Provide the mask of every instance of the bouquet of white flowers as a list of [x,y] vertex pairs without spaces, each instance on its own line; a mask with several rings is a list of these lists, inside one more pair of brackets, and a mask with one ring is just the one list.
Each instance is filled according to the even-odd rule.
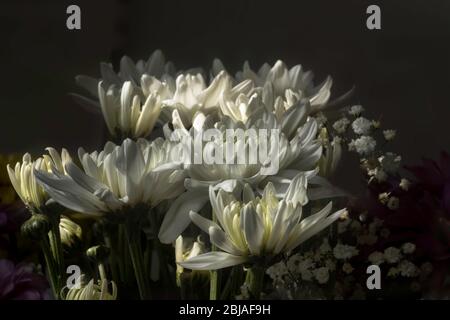
[[[360,105],[347,106],[342,103],[348,94],[331,102],[331,76],[318,85],[313,82],[313,74],[299,65],[289,68],[280,60],[273,65],[265,64],[255,72],[246,61],[242,69],[233,77],[217,58],[208,73],[200,69],[179,71],[156,50],[148,60],[135,63],[128,57],[122,57],[118,73],[110,64],[101,63],[101,79],[78,75],[76,81],[90,96],[75,95],[79,102],[102,113],[110,138],[102,149],[90,152],[80,148],[77,157],[66,150],[46,149],[47,153],[34,159],[26,153],[21,161],[7,168],[12,185],[32,215],[22,226],[23,233],[39,243],[45,261],[46,273],[55,299],[178,298],[242,299],[271,297],[304,298],[332,298],[325,290],[331,279],[344,275],[331,289],[339,297],[348,298],[347,290],[335,290],[356,281],[346,279],[358,267],[350,262],[363,251],[358,245],[370,243],[382,227],[379,223],[365,233],[358,216],[370,209],[355,209],[352,196],[330,183],[329,178],[336,170],[345,149],[359,154],[369,184],[381,185],[395,176],[401,189],[408,190],[410,182],[398,174],[401,156],[378,149],[381,141],[388,142],[395,137],[395,130],[380,130],[380,123],[363,117],[363,109]],[[414,244],[405,243],[399,254],[397,272],[414,278],[420,272],[399,256],[412,253]],[[381,190],[378,201],[394,212],[399,206],[399,197],[391,190]],[[393,248],[378,255],[375,249],[367,258],[376,265],[393,258]],[[351,229],[357,241],[350,245],[341,224]],[[358,297],[363,282],[352,286],[351,297]]]

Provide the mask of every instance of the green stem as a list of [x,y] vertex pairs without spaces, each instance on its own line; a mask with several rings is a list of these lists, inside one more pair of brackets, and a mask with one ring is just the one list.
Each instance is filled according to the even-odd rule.
[[104,264],[100,262],[99,264],[98,262],[98,267],[100,278],[101,280],[106,281],[107,281],[106,271],[105,268]]
[[263,287],[264,282],[265,270],[264,268],[257,266],[256,266],[249,268],[247,271],[245,282],[247,285],[251,294],[254,299],[260,299],[260,297]]
[[105,234],[104,238],[106,246],[110,249],[109,262],[109,263],[111,270],[112,277],[116,284],[120,283],[119,282],[119,274],[117,257],[118,257],[116,250],[117,250],[116,246],[113,242],[113,240],[109,231]]
[[212,271],[210,271],[210,300],[217,300],[218,292],[218,271],[216,270]]
[[60,217],[58,216],[51,217],[51,229],[48,234],[49,238],[49,247],[53,256],[55,277],[56,277],[56,289],[61,290],[63,286],[63,278],[65,273],[64,266],[64,260],[62,247],[59,228]]
[[[210,271],[210,300],[217,300],[218,296],[219,286],[219,271],[215,270],[211,270],[213,271]],[[214,212],[213,211],[212,218],[213,222],[217,223],[217,218]],[[216,246],[212,245],[211,251],[216,251]]]
[[48,279],[53,293],[54,299],[59,300],[60,291],[59,291],[57,283],[58,283],[58,278],[57,273],[55,270],[55,266],[52,253],[50,247],[47,237],[43,237],[43,238],[40,243],[41,245],[41,249],[42,249],[46,264],[48,276]]
[[150,298],[149,282],[147,279],[144,267],[144,261],[141,248],[140,243],[139,233],[129,226],[125,226],[125,231],[129,249],[129,251],[138,287],[141,300],[145,300]]
[[243,270],[241,265],[237,265],[239,266],[233,266],[225,286],[224,287],[222,291],[220,299],[225,300],[232,299],[236,293],[242,283],[243,279]]

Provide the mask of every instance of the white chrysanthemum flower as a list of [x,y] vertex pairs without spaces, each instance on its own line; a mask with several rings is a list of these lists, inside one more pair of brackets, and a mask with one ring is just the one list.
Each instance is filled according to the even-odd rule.
[[[281,99],[274,102],[268,102],[264,100],[264,95],[257,92],[250,94],[239,94],[236,99],[230,98],[226,93],[220,101],[220,105],[221,113],[226,116],[231,118],[235,122],[241,122],[245,124],[265,121],[269,122],[271,127],[276,122],[280,129],[289,140],[294,137],[298,129],[306,123],[312,112],[311,106],[308,100],[300,100],[291,106],[285,106],[279,103]],[[275,117],[268,117],[272,115]]]
[[345,117],[342,118],[338,120],[333,124],[333,128],[338,134],[342,134],[346,131],[348,126],[350,123],[349,119],[348,119]]
[[401,253],[400,249],[394,247],[390,247],[384,250],[384,255],[385,261],[391,264],[399,262],[401,258]]
[[33,212],[39,212],[45,204],[49,197],[45,191],[37,182],[34,174],[34,170],[41,170],[46,172],[50,172],[53,170],[64,173],[64,165],[71,160],[69,153],[64,149],[62,150],[61,155],[53,148],[47,148],[49,155],[43,155],[32,162],[31,155],[27,153],[23,156],[22,163],[17,162],[13,170],[8,163],[7,168],[8,174],[12,185],[24,204]]
[[[313,79],[313,73],[310,71],[304,71],[301,65],[297,65],[289,69],[284,62],[279,60],[271,67],[266,63],[260,68],[258,72],[254,72],[250,67],[248,62],[244,62],[243,70],[236,74],[237,81],[251,80],[255,86],[263,88],[263,92],[267,105],[274,105],[277,99],[281,98],[288,108],[298,101],[304,99],[308,100],[315,111],[322,109],[326,104],[330,97],[330,90],[332,85],[332,81],[331,77],[327,77],[325,81],[318,86],[314,86]],[[214,62],[212,73],[216,74],[224,69],[222,64],[217,58]]]
[[211,270],[223,268],[248,262],[255,262],[261,259],[269,259],[281,253],[291,251],[308,239],[334,222],[344,210],[340,210],[330,215],[332,206],[331,202],[322,210],[302,220],[302,208],[308,201],[306,194],[307,179],[304,174],[299,174],[294,179],[283,199],[277,199],[273,185],[268,183],[261,198],[255,196],[250,187],[246,185],[243,192],[243,200],[239,201],[232,195],[220,190],[217,195],[211,186],[210,191],[210,199],[214,214],[217,219],[218,223],[209,220],[194,212],[190,212],[190,217],[196,225],[209,234],[211,242],[222,251],[217,251],[204,254],[181,263],[182,267],[204,270]]
[[[300,127],[292,140],[288,141],[278,129],[274,134],[264,117],[259,119],[260,123],[254,126],[247,127],[240,123],[236,123],[225,117],[223,121],[215,123],[214,127],[217,131],[219,138],[212,141],[202,142],[208,148],[216,150],[226,150],[228,129],[232,129],[235,134],[242,128],[244,135],[247,129],[266,130],[268,136],[248,135],[243,139],[238,139],[236,146],[229,158],[218,161],[196,163],[192,161],[185,166],[188,177],[184,183],[188,191],[176,199],[172,204],[166,216],[171,217],[166,221],[175,221],[167,226],[163,224],[162,230],[166,230],[168,234],[160,233],[159,238],[163,243],[170,243],[176,239],[173,235],[181,233],[189,223],[188,214],[190,210],[199,211],[208,201],[207,189],[210,185],[217,189],[221,188],[229,192],[233,191],[244,183],[248,183],[255,189],[261,187],[268,181],[273,181],[278,193],[282,194],[286,191],[288,184],[298,172],[308,171],[310,176],[316,175],[315,170],[322,154],[322,147],[316,138],[317,130],[317,125],[313,118],[309,118],[304,126]],[[314,200],[316,199],[342,195],[342,192],[333,187],[321,177],[314,177],[309,181],[317,186],[308,190]],[[196,124],[186,135],[192,138],[208,129],[207,125]],[[261,158],[261,150],[255,151],[259,158],[254,161],[250,161],[254,148],[260,148],[264,143],[267,147],[266,159]],[[196,150],[195,139],[186,139],[184,144],[188,150]],[[275,122],[273,115],[267,114],[269,119]],[[204,124],[209,122],[203,119]],[[226,152],[222,152],[223,157]]]
[[[185,128],[190,128],[194,121],[195,116],[198,112],[206,115],[218,110],[219,106],[224,104],[223,97],[225,97],[229,100],[232,101],[241,95],[247,94],[253,87],[252,81],[244,81],[232,87],[232,78],[224,71],[219,73],[216,77],[212,79],[211,84],[208,86],[201,74],[182,74],[177,77],[176,82],[176,86],[172,96],[163,101],[164,108],[168,109],[169,113],[181,120]],[[172,112],[176,112],[175,116]]]
[[175,74],[175,68],[171,62],[166,62],[164,55],[160,50],[157,50],[152,53],[147,61],[140,60],[136,63],[130,58],[126,56],[122,56],[120,63],[120,69],[117,74],[114,70],[112,65],[104,62],[100,64],[101,78],[100,80],[89,76],[81,75],[77,76],[76,80],[78,84],[89,92],[93,97],[98,97],[98,90],[97,92],[98,83],[101,79],[104,82],[106,87],[113,85],[117,88],[121,88],[126,81],[130,81],[137,86],[140,82],[143,75],[150,76],[160,79],[164,79]]
[[370,136],[365,136],[363,135],[355,140],[353,139],[349,144],[349,150],[351,151],[355,151],[361,155],[365,155],[369,154],[375,150],[376,144],[376,140],[374,139]]
[[333,254],[336,259],[347,260],[357,255],[358,255],[359,251],[356,247],[339,243],[334,247],[333,252]]
[[[80,288],[75,287],[71,288],[64,288],[61,295],[64,300],[117,300],[117,287],[114,281],[109,282],[105,279],[99,280],[96,283],[93,278],[87,283],[82,283]],[[111,293],[109,287],[111,284]],[[63,291],[68,290],[65,292]]]
[[360,105],[356,105],[352,106],[349,110],[348,113],[353,116],[357,116],[361,114],[363,111],[364,113],[364,108]]
[[371,132],[370,131],[372,126],[372,122],[369,120],[363,117],[357,117],[352,123],[352,128],[355,133],[359,135],[366,135]]
[[383,133],[384,137],[386,141],[390,141],[394,139],[396,135],[396,130],[384,130]]
[[180,163],[174,160],[175,147],[171,142],[158,139],[151,143],[141,139],[137,143],[127,138],[119,147],[111,143],[107,143],[103,151],[99,153],[95,152],[89,154],[80,148],[79,155],[84,171],[70,161],[65,164],[66,176],[56,172],[51,173],[35,170],[36,178],[52,198],[63,206],[75,211],[88,214],[101,215],[106,213],[117,212],[140,205],[156,206],[162,200],[171,199],[179,195],[184,190],[183,183],[185,176]]
[[135,87],[130,81],[125,81],[123,85],[119,90],[113,85],[106,88],[101,80],[98,85],[98,93],[101,109],[108,129],[112,136],[124,138],[125,137],[137,138],[149,136],[160,114],[162,105],[161,101],[168,89],[164,83],[155,84],[159,80],[154,80],[154,87],[151,93],[144,95],[140,88]]

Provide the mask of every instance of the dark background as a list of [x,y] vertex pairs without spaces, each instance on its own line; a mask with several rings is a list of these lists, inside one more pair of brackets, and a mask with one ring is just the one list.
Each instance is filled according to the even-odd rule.
[[[392,150],[402,154],[407,164],[417,162],[421,156],[437,157],[439,150],[450,149],[450,102],[448,96],[450,89],[450,1],[394,1],[364,1],[360,0],[332,1],[205,1],[8,1],[2,0],[0,7],[1,70],[0,77],[0,152],[20,152],[29,151],[40,154],[45,146],[66,147],[73,151],[79,146],[94,148],[101,144],[102,118],[79,107],[67,93],[82,91],[75,85],[74,76],[80,74],[99,76],[99,61],[117,61],[125,53],[134,59],[145,58],[158,47],[180,68],[195,66],[209,67],[213,57],[220,57],[230,71],[235,72],[247,59],[255,69],[266,61],[272,64],[279,58],[291,65],[299,63],[315,72],[318,82],[329,74],[334,78],[333,92],[336,97],[355,85],[356,93],[353,102],[362,104],[373,118],[381,115],[383,127],[398,129],[398,139],[392,145]],[[81,6],[82,29],[74,32],[66,28],[66,8],[70,3]],[[371,31],[366,28],[366,9],[369,4],[377,4],[381,7],[382,30]]]

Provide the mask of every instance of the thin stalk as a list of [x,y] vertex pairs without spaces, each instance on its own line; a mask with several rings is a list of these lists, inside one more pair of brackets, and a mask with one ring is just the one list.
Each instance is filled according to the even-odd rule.
[[55,269],[55,265],[49,243],[47,237],[43,237],[43,238],[40,242],[43,253],[45,259],[50,286],[53,293],[54,299],[59,300],[60,293],[58,284],[58,278],[57,273]]
[[[211,270],[210,273],[210,300],[217,300],[218,296],[219,286],[219,271],[215,270]],[[213,221],[217,224],[217,218],[213,211],[212,217]],[[216,246],[214,245],[213,244],[211,249],[212,251],[216,251]]]
[[242,284],[243,278],[243,272],[242,267],[243,266],[239,265],[238,266],[234,266],[231,271],[220,297],[221,300],[234,299],[233,295],[236,294],[237,289],[240,288],[240,284]]
[[116,284],[119,283],[119,274],[117,257],[118,257],[117,253],[117,249],[115,244],[113,244],[113,240],[108,231],[104,238],[106,246],[110,249],[109,262],[110,267],[111,269],[112,277]]
[[254,299],[260,299],[260,297],[263,287],[264,281],[265,269],[261,267],[257,266],[250,267],[247,271],[245,282],[247,285],[251,294]]
[[62,288],[63,277],[65,273],[64,266],[64,262],[63,251],[62,247],[59,226],[59,222],[60,220],[59,215],[51,218],[51,229],[48,234],[49,238],[49,246],[53,257],[54,265],[54,271],[56,274],[56,280],[57,278],[56,286],[58,290],[61,290]]
[[98,267],[100,278],[103,281],[107,281],[106,272],[104,264],[101,261],[99,264],[98,262]]
[[140,244],[139,233],[135,231],[130,227],[125,226],[125,231],[129,249],[129,251],[138,287],[141,300],[145,300],[150,298],[150,294],[149,283],[147,279],[144,267],[144,261]]

